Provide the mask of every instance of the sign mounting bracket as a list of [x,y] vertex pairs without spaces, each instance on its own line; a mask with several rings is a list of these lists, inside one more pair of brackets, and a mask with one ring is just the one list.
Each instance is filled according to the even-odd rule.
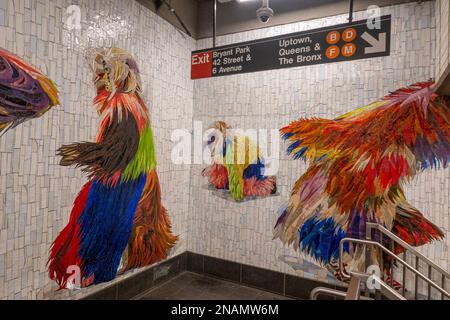
[[351,23],[353,22],[353,0],[349,0],[349,16],[348,20],[350,24]]

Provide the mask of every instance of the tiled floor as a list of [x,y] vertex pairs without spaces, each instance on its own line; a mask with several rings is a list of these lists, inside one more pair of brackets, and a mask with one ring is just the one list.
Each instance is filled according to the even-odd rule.
[[189,272],[185,272],[158,287],[152,289],[136,297],[136,299],[145,300],[233,300],[281,300],[290,298],[245,286],[239,284]]

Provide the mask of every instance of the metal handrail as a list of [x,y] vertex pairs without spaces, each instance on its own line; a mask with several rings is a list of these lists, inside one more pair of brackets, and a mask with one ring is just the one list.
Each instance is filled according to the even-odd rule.
[[[441,286],[445,291],[446,285],[446,280],[450,278],[450,273],[439,266],[424,255],[419,252],[413,247],[400,238],[383,226],[375,223],[367,223],[366,228],[366,240],[372,240],[372,233],[373,229],[377,230],[380,236],[380,242],[383,246],[383,237],[385,236],[391,240],[391,244],[393,245],[392,250],[394,250],[395,244],[399,245],[403,247],[403,260],[407,259],[407,253],[414,257],[415,265],[415,270],[420,270],[420,261],[425,262],[429,279],[432,279],[433,271],[440,275]],[[418,295],[418,277],[415,275],[414,282],[414,298],[417,299]],[[431,285],[428,283],[427,294],[429,300],[431,297]],[[403,266],[403,271],[402,278],[404,284],[406,280],[406,273],[405,266]],[[405,285],[402,288],[402,294],[405,295]],[[391,275],[391,287],[393,283],[393,275]],[[444,299],[444,294],[441,293],[441,299]],[[393,268],[391,272],[395,272]],[[382,259],[381,264],[382,266]]]
[[[311,291],[310,296],[310,300],[317,300],[319,295],[324,295],[333,296],[337,298],[342,298],[346,300],[356,300],[354,299],[349,299],[351,294],[350,291],[350,287],[346,292],[325,287],[316,287]],[[380,290],[383,294],[390,299],[399,300],[406,300],[405,298],[390,287],[380,279],[376,278],[375,280],[380,284]],[[365,280],[370,276],[366,274],[353,274],[352,272],[353,277]],[[364,296],[358,293],[357,300],[374,300],[373,298]],[[361,290],[358,285],[358,291]]]
[[374,223],[366,223],[366,234],[371,235],[371,230],[375,229],[381,231],[385,235],[399,244],[416,256],[427,263],[427,264],[432,266],[436,270],[450,279],[450,273],[442,268],[425,256],[418,251],[413,247],[397,236],[387,229],[381,225]]
[[[340,241],[339,248],[339,265],[340,271],[342,276],[346,278],[351,278],[350,274],[345,272],[345,269],[343,264],[344,248],[344,243],[349,242],[370,245],[377,247],[392,257],[397,261],[428,283],[430,285],[447,297],[450,298],[450,294],[444,289],[440,287],[436,284],[430,279],[424,275],[419,271],[400,258],[391,251],[379,243],[374,241],[350,238],[345,238]],[[357,274],[359,273],[353,272],[351,274]]]
[[[441,299],[450,298],[450,293],[445,290],[445,285],[446,279],[450,279],[450,273],[439,266],[389,230],[381,225],[374,223],[366,223],[366,240],[351,238],[345,238],[340,241],[339,248],[339,266],[340,272],[343,278],[351,279],[352,283],[354,283],[352,293],[350,289],[346,292],[335,290],[329,288],[319,287],[312,290],[310,296],[314,301],[321,294],[326,294],[347,299],[374,300],[368,297],[362,296],[358,293],[360,289],[359,285],[362,280],[366,280],[370,277],[378,282],[380,286],[378,290],[388,298],[393,299],[405,300],[406,268],[413,273],[415,281],[414,288],[415,288],[414,297],[417,298],[418,290],[418,278],[420,278],[428,284],[428,299],[431,299],[431,289],[432,287],[441,293]],[[402,280],[403,278],[402,294],[398,293],[394,288],[394,269],[391,270],[390,279],[390,284],[386,283],[381,275],[381,278],[371,274],[355,271],[346,272],[343,261],[344,253],[344,243],[353,243],[374,246],[391,257],[402,265],[403,269]],[[432,280],[432,270],[438,271],[441,277],[442,287]],[[428,276],[424,275],[419,269],[419,261],[421,260],[427,264]],[[406,252],[411,253],[415,258],[415,265],[414,267],[405,261],[407,257]],[[401,258],[394,253],[395,244],[402,246],[404,250]],[[380,242],[372,241],[372,233],[373,229],[378,230],[380,235]],[[392,244],[391,251],[383,245],[383,236],[387,237],[391,240],[390,244]],[[366,264],[368,260],[368,252],[366,249]],[[383,266],[382,254],[380,266]]]
[[351,273],[352,277],[357,277],[364,281],[367,283],[368,278],[372,277],[372,279],[376,281],[380,286],[379,291],[385,296],[391,300],[406,300],[406,299],[387,284],[380,278],[375,275],[374,275],[363,273],[352,271]]
[[337,290],[324,287],[317,287],[313,289],[312,289],[310,293],[310,299],[313,300],[317,300],[317,297],[322,294],[325,295],[340,297],[345,297],[346,295],[346,293],[342,291]]
[[[317,300],[318,295],[327,295],[332,296],[345,298],[348,294],[346,292],[328,288],[324,287],[316,287],[311,291],[310,295],[310,299],[313,300]],[[375,300],[371,298],[369,298],[371,297],[360,296],[359,299],[362,300]]]
[[376,280],[380,286],[380,291],[386,296],[390,299],[402,300],[406,300],[406,298],[398,293],[392,288],[387,284],[379,278]]

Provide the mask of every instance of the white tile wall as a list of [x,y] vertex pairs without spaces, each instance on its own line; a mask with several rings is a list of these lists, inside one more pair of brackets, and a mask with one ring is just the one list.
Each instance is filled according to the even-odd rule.
[[[104,42],[125,48],[135,56],[141,71],[145,99],[150,111],[154,131],[159,174],[162,187],[163,202],[172,220],[174,232],[180,235],[180,241],[170,255],[180,254],[186,250],[189,189],[189,166],[171,166],[170,157],[170,132],[177,127],[191,128],[193,112],[193,84],[189,77],[190,67],[190,53],[195,47],[195,40],[184,36],[168,23],[133,0],[73,0],[0,0],[0,46],[16,53],[30,63],[38,67],[58,84],[63,106],[53,109],[41,118],[30,121],[6,133],[0,140],[0,299],[68,298],[68,291],[55,293],[56,285],[50,282],[46,272],[46,264],[50,245],[61,229],[66,225],[74,198],[86,180],[79,169],[58,166],[59,159],[55,153],[57,148],[63,144],[85,140],[92,142],[98,129],[98,117],[92,106],[94,91],[91,81],[91,75],[78,46],[65,40],[66,33],[63,29],[64,15],[69,5],[76,4],[82,8],[82,21],[91,21],[96,14],[119,16],[129,25],[128,36],[122,33],[118,37],[103,39]],[[100,289],[103,285],[83,290],[79,296]],[[84,33],[87,26],[82,25]]]
[[449,34],[450,22],[449,0],[436,0],[435,5],[436,31],[436,62],[435,60],[436,68],[436,79],[438,80],[445,70],[449,64],[450,55],[449,48],[450,41]]
[[[382,14],[392,14],[391,56],[363,60],[268,71],[206,79],[196,80],[194,87],[194,119],[201,121],[206,125],[216,120],[223,120],[235,127],[246,129],[252,128],[277,129],[300,117],[317,117],[333,118],[383,96],[390,91],[411,83],[432,78],[435,70],[435,3],[431,2],[413,3],[382,8]],[[287,201],[294,182],[306,170],[305,162],[292,160],[285,155],[283,144],[278,178],[280,196],[242,203],[235,203],[211,195],[211,191],[204,188],[206,181],[199,175],[203,166],[197,165],[191,169],[191,217],[189,227],[189,249],[195,252],[325,281],[334,281],[326,276],[326,272],[298,256],[293,250],[282,246],[280,242],[272,240],[272,231],[278,215],[277,209]],[[449,269],[450,228],[449,221],[449,188],[450,170],[427,171],[419,176],[406,188],[407,198],[432,221],[441,226],[447,236],[443,241],[422,248],[423,252],[443,267]],[[218,46],[347,22],[347,15],[336,16],[218,37]],[[197,41],[197,49],[211,47],[211,39]],[[365,19],[365,12],[357,12],[354,19]]]

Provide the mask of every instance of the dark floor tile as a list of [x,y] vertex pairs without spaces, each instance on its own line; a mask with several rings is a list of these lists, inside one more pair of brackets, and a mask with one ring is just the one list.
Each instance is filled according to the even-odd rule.
[[193,272],[203,273],[204,271],[204,256],[202,255],[191,252],[187,252],[187,270]]
[[238,263],[224,260],[216,258],[204,256],[204,272],[208,274],[212,275],[228,280],[239,282],[240,278],[241,265]]
[[246,265],[242,265],[242,277],[241,282],[248,285],[281,294],[285,293],[284,292],[284,274],[277,272]]
[[199,274],[186,271],[187,272],[184,272],[172,280],[176,280],[179,283],[183,283],[190,284],[193,282],[203,278],[205,276]]
[[160,288],[153,291],[153,290],[148,293],[139,297],[139,300],[172,300],[174,299],[174,295],[179,291],[183,289],[184,288],[171,287],[173,288],[167,288],[163,287],[165,288]]
[[[164,293],[156,291],[157,292],[152,292],[140,297],[139,296],[139,300],[174,300],[173,296],[175,292],[172,292],[169,294]],[[182,289],[177,289],[177,291],[181,290]]]
[[193,281],[200,276],[189,272],[185,272],[161,285],[150,290],[139,297],[139,298],[144,300],[149,299],[168,299],[174,294],[180,290],[190,286]]
[[176,298],[191,299],[203,299],[234,300],[239,300],[256,299],[261,290],[250,288],[225,281],[218,280],[213,278],[205,277],[201,281],[193,282],[187,287],[177,293]]
[[142,295],[137,299],[142,300],[166,300],[173,299],[172,296],[177,292],[183,288],[175,287],[177,286],[173,287],[166,287],[158,288]]
[[282,297],[272,293],[249,287],[235,283],[229,282],[228,281],[212,279],[218,281],[217,285],[213,286],[207,286],[203,287],[204,296],[211,297],[210,299],[229,300],[272,300],[275,296],[279,298]]
[[[286,275],[285,284],[285,295],[301,299],[308,300],[310,299],[310,294],[311,290],[317,287],[325,287],[334,289],[335,286],[309,279],[297,277],[296,276]],[[329,297],[320,296],[321,299],[329,299]]]
[[203,293],[205,294],[201,295],[199,299],[202,300],[233,300],[228,295],[217,293],[219,294],[213,293]]
[[224,296],[224,299],[235,300],[257,300],[258,297],[261,292],[260,290],[247,287],[239,285],[233,288],[225,288],[219,293]]
[[153,268],[149,268],[151,269],[144,270],[129,277],[121,281],[117,284],[118,288],[118,300],[127,300],[132,298],[147,290],[153,286]]
[[173,293],[170,297],[171,300],[201,300],[205,299],[206,294],[203,290],[196,288],[189,287],[185,287]]
[[269,292],[261,291],[261,293],[257,296],[256,300],[292,300],[292,298],[287,297],[273,293]]
[[209,289],[217,287],[232,286],[236,286],[236,284],[222,281],[222,280],[215,278],[214,278],[207,276],[201,276],[193,281],[190,286],[201,288],[205,288]]
[[141,296],[140,299],[145,300],[163,300],[167,299],[176,300],[278,300],[285,299],[285,297],[272,293],[253,288],[248,287],[235,283],[207,276],[186,272],[169,281]]
[[180,255],[170,259],[154,267],[153,268],[153,281],[155,285],[163,282],[177,275],[182,271],[181,268],[181,259]]
[[82,299],[83,300],[116,300],[117,298],[117,284],[115,284],[104,288],[97,292],[87,296]]

